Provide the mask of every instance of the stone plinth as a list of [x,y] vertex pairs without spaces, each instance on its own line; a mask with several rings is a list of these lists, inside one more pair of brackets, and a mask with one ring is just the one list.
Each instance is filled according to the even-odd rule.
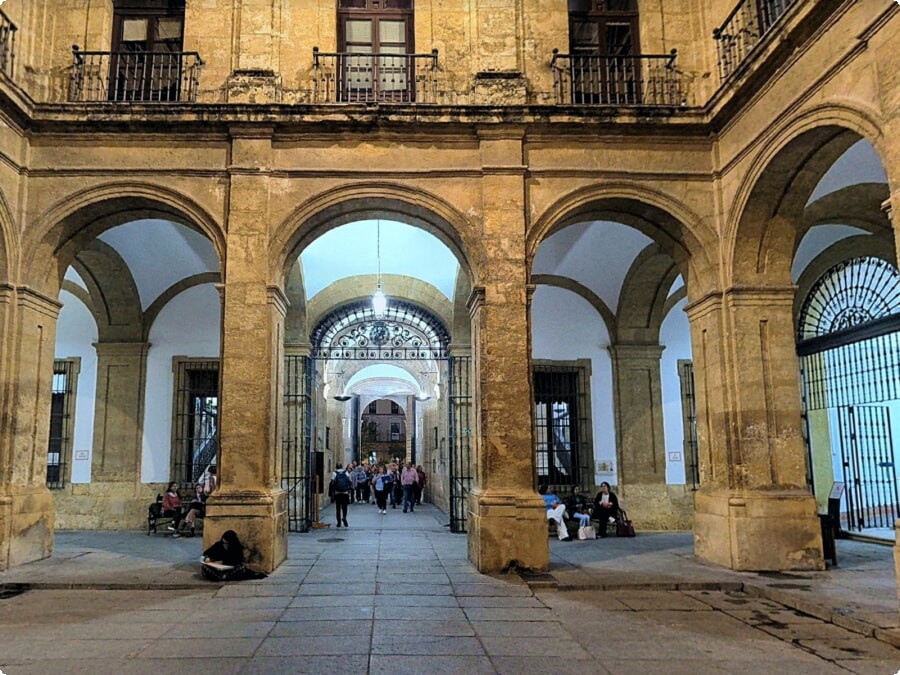
[[53,501],[49,490],[43,486],[14,486],[6,495],[0,495],[0,571],[19,565],[48,557],[52,554],[54,524]]
[[204,537],[203,544],[204,550],[220,539],[224,531],[233,530],[248,549],[246,560],[249,566],[258,571],[271,572],[287,558],[287,508],[286,494],[283,490],[263,491],[225,491],[221,489],[211,495],[208,501],[203,533]]
[[695,498],[694,531],[695,553],[698,557],[735,570],[754,571],[797,570],[821,570],[825,569],[821,531],[814,497],[803,491],[749,491],[700,489]]
[[629,518],[633,520],[637,530],[690,530],[693,522],[693,493],[688,485],[668,485],[654,482],[623,485],[615,491],[621,508],[627,511]]
[[548,530],[545,501],[533,492],[516,493],[484,492],[473,490],[469,496],[467,527],[469,531],[469,559],[483,572],[496,572],[513,568],[535,570],[546,570],[549,566]]

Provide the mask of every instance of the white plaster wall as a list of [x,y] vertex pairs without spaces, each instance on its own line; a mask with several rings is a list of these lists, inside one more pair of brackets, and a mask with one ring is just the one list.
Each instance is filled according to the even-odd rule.
[[681,388],[677,364],[680,359],[692,359],[689,322],[684,310],[686,300],[682,300],[673,307],[665,318],[661,327],[660,342],[665,348],[661,360],[661,373],[666,459],[666,475],[668,484],[685,484],[684,429],[681,396]]
[[150,348],[148,353],[147,376],[141,477],[142,483],[169,481],[174,377],[172,361],[173,356],[218,358],[220,350],[221,298],[211,283],[188,289],[171,300],[161,311],[153,325],[149,336]]
[[[88,308],[75,296],[63,290],[59,296],[63,306],[58,319],[55,355],[57,359],[80,357],[81,362],[77,385],[73,431],[71,483],[89,483],[91,476],[91,459],[95,410],[97,354],[93,345],[98,339],[97,327],[93,317]],[[88,453],[84,459],[75,459],[83,452]]]
[[595,482],[607,481],[616,485],[616,448],[613,410],[611,362],[608,350],[609,336],[604,323],[593,307],[585,300],[571,291],[554,287],[538,286],[535,292],[532,307],[532,351],[534,359],[567,360],[590,358],[592,366],[591,390],[594,454],[594,469],[598,461],[607,462],[614,469],[610,472],[595,473]]

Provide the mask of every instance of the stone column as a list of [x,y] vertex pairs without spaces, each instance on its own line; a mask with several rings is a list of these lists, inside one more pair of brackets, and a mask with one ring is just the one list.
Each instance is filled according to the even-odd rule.
[[531,296],[526,283],[525,246],[524,171],[522,164],[522,133],[509,132],[481,134],[483,170],[483,209],[482,238],[485,259],[480,262],[483,287],[474,289],[469,301],[473,332],[475,436],[475,484],[470,494],[468,520],[469,556],[482,572],[499,571],[514,563],[521,568],[544,569],[550,564],[545,505],[534,489],[533,398],[531,387],[531,343],[528,304]]
[[281,485],[281,433],[285,321],[287,298],[279,288],[268,286],[268,177],[264,170],[243,170],[248,166],[267,167],[272,146],[267,134],[252,134],[234,136],[227,249],[228,254],[224,294],[221,366],[219,489],[210,497],[204,531],[204,546],[211,545],[225,530],[234,529],[251,552],[250,563],[256,569],[271,571],[285,559],[287,527],[286,498]]
[[695,553],[700,557],[736,570],[824,569],[821,533],[815,502],[806,485],[806,453],[801,433],[801,408],[798,361],[796,356],[792,314],[794,288],[733,288],[708,295],[687,307],[691,323],[697,400],[697,427],[700,450],[701,488],[696,494],[694,527]]
[[7,286],[0,290],[0,306],[5,317],[3,351],[6,395],[3,399],[2,422],[0,436],[0,571],[49,556],[52,552],[54,514],[51,494],[46,486],[46,460],[48,448],[56,322],[61,303],[25,287],[14,288]]
[[613,374],[614,413],[616,421],[618,495],[624,508],[639,516],[641,526],[650,529],[661,529],[673,526],[672,505],[666,482],[666,466],[660,361],[664,347],[657,344],[617,344],[609,347]]

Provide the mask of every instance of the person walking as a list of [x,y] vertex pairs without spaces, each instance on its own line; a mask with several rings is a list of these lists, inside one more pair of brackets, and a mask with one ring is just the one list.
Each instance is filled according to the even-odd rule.
[[401,484],[403,492],[403,513],[414,512],[415,502],[416,498],[415,493],[418,482],[418,474],[411,461],[407,461],[401,473]]
[[422,497],[427,481],[426,474],[422,465],[418,465],[416,469],[418,476],[418,480],[416,488],[416,505],[421,505],[422,501]]
[[350,496],[352,489],[352,481],[350,476],[343,468],[342,463],[337,463],[335,471],[332,476],[330,487],[330,491],[335,504],[337,521],[337,527],[340,528],[343,522],[343,527],[348,527],[347,515]]

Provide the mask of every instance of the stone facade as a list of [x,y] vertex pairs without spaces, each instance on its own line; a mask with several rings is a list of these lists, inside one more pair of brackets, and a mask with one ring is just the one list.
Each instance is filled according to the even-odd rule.
[[[2,9],[19,28],[14,72],[0,78],[0,412],[0,569],[50,555],[55,505],[43,482],[55,324],[63,274],[104,230],[137,218],[156,217],[180,222],[208,236],[220,259],[222,299],[220,490],[210,501],[205,544],[232,528],[251,544],[259,567],[272,570],[286,558],[286,497],[279,479],[284,345],[306,311],[290,302],[290,271],[300,249],[336,223],[378,215],[426,227],[455,251],[470,291],[467,307],[439,308],[469,330],[460,344],[474,355],[475,484],[468,503],[469,557],[485,572],[516,566],[544,570],[549,562],[544,505],[534,489],[531,368],[529,299],[533,258],[544,239],[573,222],[613,218],[646,234],[658,244],[656,274],[631,280],[632,296],[651,308],[666,300],[653,290],[678,273],[686,280],[697,392],[701,481],[693,517],[697,555],[735,570],[820,569],[824,566],[815,501],[806,487],[790,270],[807,197],[841,151],[860,138],[875,146],[888,176],[894,214],[900,198],[900,45],[900,6],[886,0],[840,3],[797,1],[731,79],[718,81],[713,30],[733,6],[720,0],[676,0],[641,9],[641,49],[648,54],[676,49],[686,86],[684,105],[668,108],[554,106],[551,51],[568,45],[566,3],[541,0],[415,4],[415,52],[439,54],[439,99],[435,105],[322,104],[314,101],[312,47],[336,51],[335,2],[186,2],[184,49],[198,51],[204,62],[197,101],[170,106],[111,101],[67,103],[72,45],[108,50],[113,14],[112,0],[8,0]],[[659,474],[658,319],[620,313],[615,362],[621,492],[659,526],[684,527],[689,499]],[[95,425],[97,490],[129,496],[132,510],[154,489],[140,488],[134,452],[143,407],[139,387],[146,345],[141,329],[98,344],[105,385],[123,401],[122,422]],[[144,327],[140,317],[129,317],[131,329]]]

